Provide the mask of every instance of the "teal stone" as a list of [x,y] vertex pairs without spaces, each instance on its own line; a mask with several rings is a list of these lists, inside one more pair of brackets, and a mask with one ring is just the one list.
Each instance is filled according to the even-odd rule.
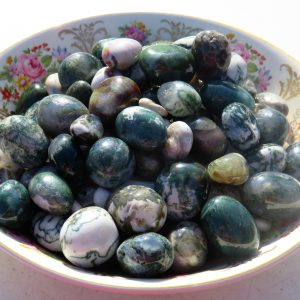
[[193,87],[187,83],[182,81],[173,81],[162,84],[159,88],[157,94],[158,99],[161,105],[167,110],[169,114],[175,117],[185,117],[194,115],[198,113],[202,107],[202,103],[201,98],[197,91]]
[[134,156],[130,148],[121,140],[117,138],[110,137],[106,137],[99,140],[91,147],[86,162],[87,171],[91,179],[97,184],[102,187],[107,188],[114,188],[120,185],[128,180],[133,174],[135,165],[135,161]]
[[202,209],[200,219],[202,227],[210,244],[223,254],[237,259],[241,257],[249,256],[255,254],[259,247],[260,240],[259,233],[252,216],[246,208],[238,201],[233,198],[224,195],[222,196],[218,196],[206,202],[206,203]]
[[38,108],[40,101],[39,101],[35,103],[27,109],[24,115],[26,117],[32,120],[37,123],[38,123]]
[[171,268],[174,258],[174,251],[172,246],[168,240],[160,234],[154,233],[146,233],[127,239],[121,244],[117,250],[117,260],[124,271],[129,274],[139,277],[153,277],[163,273]]
[[242,151],[246,151],[252,149],[258,145],[260,141],[261,136],[258,124],[254,115],[252,111],[246,106],[240,103],[232,103],[226,107],[223,111],[222,116],[222,124],[224,132],[228,139],[234,147]]
[[70,96],[57,94],[53,94],[46,97],[39,102],[38,113],[38,123],[48,135],[53,136],[63,133],[70,133],[70,126],[74,120],[76,120],[79,116],[90,113],[87,108],[82,102]]
[[25,90],[20,99],[17,103],[16,107],[16,111],[17,113],[21,113],[25,111],[35,103],[47,96],[48,96],[48,93],[44,84],[40,83],[35,83],[31,85],[30,86],[30,87]]
[[155,190],[160,194],[167,204],[168,212],[168,219],[175,221],[181,221],[191,219],[197,215],[200,212],[202,203],[206,200],[208,189],[205,167],[198,163],[186,163],[180,162],[178,163],[174,163],[169,167],[164,168],[163,170],[157,178],[155,186]]
[[178,273],[185,273],[198,271],[206,262],[208,253],[206,237],[203,231],[197,223],[189,221],[184,221],[174,225],[173,225],[167,237],[174,249],[174,261],[171,269]]
[[298,181],[294,177],[280,172],[267,171],[265,172],[261,172],[251,177],[246,183],[243,188],[243,204],[255,215],[268,220],[276,222],[284,221],[288,221],[300,215],[300,186]]
[[284,172],[292,176],[298,180],[300,180],[300,142],[296,142],[292,144],[286,149],[286,166]]
[[42,172],[35,175],[31,180],[28,188],[30,196],[34,203],[43,210],[51,214],[56,215],[65,215],[69,213],[71,209],[73,202],[73,195],[71,189],[65,181],[55,174],[51,172]]
[[283,172],[286,164],[286,159],[287,155],[286,152],[282,146],[274,144],[264,144],[246,153],[244,157],[246,158],[249,167],[250,175],[253,175],[260,172],[267,171],[272,171]]
[[217,80],[213,80],[208,82],[201,88],[200,95],[204,106],[212,113],[218,116],[221,115],[225,107],[232,103],[236,102],[241,103],[248,107],[250,110],[254,111],[255,105],[254,99],[251,94],[241,87],[233,83],[227,81]]
[[188,82],[193,78],[194,74],[194,62],[193,57],[190,51],[179,46],[170,44],[157,44],[144,47],[140,53],[139,58],[139,62],[146,76],[150,82],[154,85],[160,85],[167,82],[172,81],[178,80]]
[[257,122],[261,135],[261,143],[273,143],[277,144],[282,145],[287,137],[289,129],[289,125],[288,121],[284,115],[278,111],[270,107],[266,107],[256,112],[255,116],[257,121]]
[[180,46],[186,49],[191,50],[196,37],[197,36],[186,36],[188,37],[184,37],[177,40],[172,43],[175,45]]
[[166,125],[163,118],[157,113],[151,110],[138,106],[130,107],[125,109],[119,113],[116,119],[115,126],[118,137],[119,137],[135,149],[145,151],[153,151],[158,149],[162,147],[166,141],[167,135],[167,130]]
[[80,81],[76,81],[67,89],[66,94],[67,95],[75,98],[80,101],[86,106],[88,107],[89,103],[90,97],[93,91],[90,84],[85,81],[79,80]]
[[113,37],[112,38],[108,38],[102,39],[96,42],[93,46],[91,51],[92,55],[99,59],[104,65],[102,58],[102,52],[103,48],[106,43],[115,39],[117,38]]
[[15,180],[7,180],[0,185],[0,225],[2,225],[11,228],[19,228],[21,229],[31,220],[33,212],[33,204],[29,197],[28,191],[22,184]]
[[[6,118],[0,121],[0,148],[5,156],[6,162],[2,161],[1,164],[3,168],[9,167],[9,163],[12,162],[20,167],[24,169],[28,169],[40,166],[44,163],[47,157],[47,152],[49,141],[41,127],[35,122],[24,116],[14,115]],[[4,165],[7,163],[8,166]]]
[[77,52],[65,58],[59,67],[58,72],[59,80],[61,84],[64,89],[68,89],[74,82],[81,80],[91,83],[93,78],[96,73],[103,65],[96,57],[88,53],[84,52]]

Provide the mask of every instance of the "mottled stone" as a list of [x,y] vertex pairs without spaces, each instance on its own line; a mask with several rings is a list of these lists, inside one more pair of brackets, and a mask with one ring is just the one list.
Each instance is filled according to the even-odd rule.
[[59,76],[58,73],[55,73],[51,74],[46,78],[45,83],[46,89],[49,95],[56,94],[64,94],[64,90],[59,80]]
[[300,180],[300,142],[296,142],[292,144],[286,149],[286,155],[287,153],[286,160],[286,166],[284,172],[292,176],[298,180]]
[[37,123],[38,123],[38,108],[40,101],[38,101],[28,108],[24,115],[26,117]]
[[91,51],[92,55],[94,55],[96,57],[103,63],[102,58],[102,52],[103,48],[106,43],[115,39],[118,39],[115,37],[110,37],[112,38],[108,38],[102,39],[96,42],[93,46]]
[[256,93],[255,99],[257,103],[269,106],[270,107],[277,110],[286,116],[287,116],[289,112],[289,108],[285,100],[280,96],[276,94],[269,92],[262,92],[257,94]]
[[239,84],[245,81],[248,75],[247,68],[247,64],[243,58],[238,54],[234,52],[231,53],[231,58],[230,63],[226,71],[222,76],[222,80],[231,81],[236,84]]
[[191,50],[195,39],[197,37],[195,36],[186,36],[188,37],[184,37],[179,39],[172,43],[175,45],[180,46],[186,49]]
[[152,110],[157,113],[164,117],[168,116],[168,113],[166,109],[162,106],[156,103],[150,99],[146,98],[141,98],[138,103],[139,103],[139,106]]
[[116,76],[122,76],[122,74],[120,71],[113,68],[107,67],[102,67],[101,69],[97,71],[97,72],[93,78],[91,85],[92,90],[93,90],[97,89],[104,80],[111,77]]
[[154,233],[146,233],[127,239],[121,244],[117,250],[117,258],[120,265],[125,272],[135,276],[146,277],[153,277],[165,272],[171,267],[174,259],[174,251],[172,246],[168,240],[160,234]]
[[107,211],[99,207],[92,206],[92,207],[83,208],[74,213],[67,219],[62,228],[60,234],[60,240],[63,254],[71,263],[79,267],[86,268],[91,268],[96,267],[102,264],[113,256],[117,249],[119,241],[119,234],[116,226],[112,218]]
[[79,80],[80,81],[76,81],[71,85],[70,85],[66,92],[66,95],[73,97],[80,101],[86,106],[88,107],[89,103],[90,97],[93,91],[91,85],[85,81]]

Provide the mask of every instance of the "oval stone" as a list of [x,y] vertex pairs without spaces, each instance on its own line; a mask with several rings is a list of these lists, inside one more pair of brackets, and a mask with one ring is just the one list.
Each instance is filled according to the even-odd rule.
[[256,102],[260,104],[266,105],[272,108],[277,110],[286,116],[287,116],[289,112],[289,108],[285,100],[280,96],[276,94],[269,92],[261,92],[263,93],[258,93],[255,97]]
[[294,177],[298,180],[300,180],[300,142],[295,142],[286,149],[286,155],[287,153],[286,160],[286,167],[284,171],[284,173],[286,173]]
[[97,58],[103,63],[102,58],[102,52],[103,48],[106,43],[115,39],[118,39],[115,37],[110,37],[112,38],[108,38],[102,39],[96,42],[93,46],[91,51],[92,55],[93,55]]
[[202,227],[209,242],[224,255],[236,258],[243,257],[255,254],[259,247],[259,234],[253,218],[247,209],[239,202],[233,198],[226,196],[218,196],[206,202],[202,210],[200,219]]
[[139,106],[135,106],[133,107],[129,107],[120,112],[117,117],[115,125],[117,134],[124,141],[134,148],[138,150],[149,151],[157,150],[163,146],[166,140],[167,135],[167,131],[165,123],[163,119],[160,115],[153,111]]
[[248,209],[254,214],[265,219],[277,222],[290,220],[291,218],[299,216],[300,210],[300,186],[298,181],[291,176],[283,173],[267,171],[268,172],[262,172],[252,176],[244,186],[243,191],[243,202]]
[[242,82],[246,79],[248,75],[247,68],[247,64],[243,58],[238,54],[234,52],[231,53],[231,58],[230,63],[226,71],[222,76],[222,80],[231,81],[236,84],[240,84]]
[[45,83],[46,89],[49,95],[54,94],[64,94],[64,90],[59,80],[59,76],[58,73],[54,73],[52,74],[51,74],[46,78]]
[[166,82],[178,80],[188,82],[193,78],[194,74],[194,61],[190,51],[179,46],[170,44],[157,44],[144,47],[143,48],[139,56],[139,62],[142,68],[150,82],[155,85],[160,85]]
[[107,67],[102,67],[101,69],[97,71],[97,72],[93,78],[92,83],[91,81],[91,86],[93,90],[97,89],[104,80],[111,77],[116,76],[122,76],[122,73],[119,71],[113,68]]
[[152,110],[157,113],[164,117],[168,116],[168,113],[164,107],[156,103],[150,99],[146,98],[141,98],[139,101],[139,106],[141,106],[148,109]]
[[90,97],[93,91],[90,84],[85,81],[79,80],[80,81],[76,81],[67,89],[66,94],[67,95],[75,98],[80,101],[86,106],[88,107],[89,103]]

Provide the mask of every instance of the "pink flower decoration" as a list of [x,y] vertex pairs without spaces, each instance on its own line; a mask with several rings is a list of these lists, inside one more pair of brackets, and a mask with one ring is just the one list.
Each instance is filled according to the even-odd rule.
[[257,87],[259,92],[262,92],[267,90],[269,83],[270,85],[269,81],[271,80],[272,76],[270,74],[270,70],[269,70],[264,67],[263,67],[259,70],[258,74],[258,78],[259,80],[258,85]]
[[44,77],[46,73],[46,71],[40,60],[36,55],[32,54],[21,54],[18,58],[18,62],[17,67],[19,75],[20,74],[26,75],[32,82],[34,82],[38,81]]
[[247,63],[250,59],[250,54],[248,50],[244,45],[245,44],[239,43],[234,43],[236,44],[231,44],[231,50],[236,53],[240,55],[246,62]]
[[143,32],[138,28],[134,26],[130,26],[132,27],[127,28],[125,32],[125,35],[129,38],[135,39],[141,43],[146,39],[145,33]]

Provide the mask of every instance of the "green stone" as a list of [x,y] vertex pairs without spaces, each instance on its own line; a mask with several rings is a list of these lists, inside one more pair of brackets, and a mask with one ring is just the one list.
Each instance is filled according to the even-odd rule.
[[284,171],[284,173],[286,173],[294,177],[298,180],[300,180],[300,142],[296,142],[292,144],[286,149],[286,155],[287,153],[286,160],[286,167]]
[[256,253],[259,247],[259,234],[253,218],[247,209],[239,202],[233,198],[224,195],[222,196],[218,196],[208,201],[202,209],[200,218],[202,227],[209,242],[224,255],[236,258],[252,255]]
[[113,40],[117,38],[111,37],[113,38],[107,38],[100,40],[94,44],[91,51],[92,55],[99,59],[103,64],[102,57],[102,51],[104,47],[104,45],[108,42]]
[[38,101],[28,108],[24,115],[26,117],[34,121],[34,122],[38,123],[38,108],[40,101]]
[[89,103],[90,97],[93,91],[90,84],[85,81],[80,80],[75,82],[68,88],[68,89],[65,94],[75,98],[83,103],[84,105],[88,107]]

